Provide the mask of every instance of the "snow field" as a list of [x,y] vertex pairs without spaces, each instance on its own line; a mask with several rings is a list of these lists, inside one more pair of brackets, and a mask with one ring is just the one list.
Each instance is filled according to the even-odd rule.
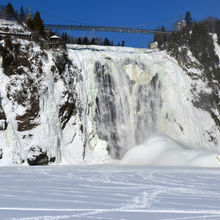
[[203,168],[204,169],[168,167],[159,168],[139,166],[140,167],[124,166],[110,166],[102,165],[100,166],[64,166],[30,167],[1,167],[0,192],[0,215],[2,220],[34,220],[85,219],[105,219],[109,220],[128,219],[150,220],[157,219],[163,220],[192,219],[220,219],[220,193],[219,184],[220,178],[219,169]]

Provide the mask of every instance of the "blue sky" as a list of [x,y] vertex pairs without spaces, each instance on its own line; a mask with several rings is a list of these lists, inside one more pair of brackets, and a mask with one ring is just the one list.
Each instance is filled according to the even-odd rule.
[[[173,24],[177,20],[180,15],[184,15],[188,9],[191,13],[193,18],[198,21],[209,16],[220,18],[220,0],[139,0],[71,0],[11,0],[11,2],[16,9],[20,9],[21,4],[25,7],[30,6],[33,11],[39,10],[45,23],[66,24],[88,24],[112,26],[126,26],[133,27],[154,29],[163,24],[168,28],[172,28]],[[86,32],[81,32],[76,31],[70,33],[75,36],[104,37],[106,36],[116,44],[120,41],[125,40],[125,44],[128,46],[147,47],[149,43],[152,39],[152,35],[121,34],[117,33],[104,33],[88,31]],[[10,1],[0,0],[0,4],[6,4]]]

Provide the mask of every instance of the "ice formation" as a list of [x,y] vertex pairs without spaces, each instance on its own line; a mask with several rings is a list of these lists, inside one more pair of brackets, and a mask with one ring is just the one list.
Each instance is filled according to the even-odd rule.
[[[202,79],[194,80],[181,68],[176,60],[163,51],[117,47],[68,45],[66,54],[58,50],[43,50],[34,43],[19,39],[20,46],[29,58],[31,68],[24,66],[16,67],[22,69],[23,74],[6,74],[4,69],[0,67],[0,149],[2,149],[2,157],[0,164],[25,164],[37,159],[40,164],[56,163],[61,164],[83,164],[106,163],[115,159],[120,159],[132,148],[143,143],[145,139],[157,132],[163,133],[186,146],[218,152],[219,148],[220,130],[218,126],[210,113],[194,105],[193,101],[198,97],[201,91],[211,94],[212,90]],[[198,75],[203,74],[198,70],[193,70]],[[189,52],[189,58],[194,61],[192,56]],[[213,109],[217,116],[219,111]]]

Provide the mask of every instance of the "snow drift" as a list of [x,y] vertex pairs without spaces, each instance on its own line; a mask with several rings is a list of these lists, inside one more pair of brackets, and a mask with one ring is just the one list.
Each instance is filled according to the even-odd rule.
[[211,167],[220,167],[220,162],[216,152],[212,152],[205,149],[198,148],[190,146],[184,146],[178,143],[167,136],[163,134],[154,134],[147,139],[143,144],[135,147],[128,151],[119,163],[125,165],[143,165],[158,166],[156,165],[163,166],[182,166]]

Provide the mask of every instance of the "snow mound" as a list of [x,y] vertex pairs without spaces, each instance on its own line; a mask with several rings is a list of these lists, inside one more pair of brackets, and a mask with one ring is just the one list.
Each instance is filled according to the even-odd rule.
[[127,165],[142,165],[165,166],[184,166],[207,167],[219,167],[220,163],[218,159],[217,152],[214,152],[203,149],[190,148],[180,144],[173,140],[169,137],[164,134],[160,133],[156,133],[151,136],[141,145],[135,147],[127,152],[120,162],[120,164]]

